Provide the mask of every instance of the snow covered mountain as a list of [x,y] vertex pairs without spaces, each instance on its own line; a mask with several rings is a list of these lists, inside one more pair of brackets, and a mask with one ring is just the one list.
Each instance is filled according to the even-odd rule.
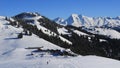
[[[120,17],[119,16],[115,18],[107,17],[88,17],[83,15],[73,14],[69,17],[69,18],[64,21],[65,22],[67,22],[67,25],[72,25],[78,27],[82,26],[87,27],[116,27],[120,26]],[[56,22],[59,20],[55,20]],[[61,23],[60,21],[59,23]],[[63,22],[63,21],[62,20],[62,22]]]
[[[43,50],[50,49],[55,50],[57,49],[64,50],[64,48],[62,48],[47,41],[33,34],[30,36],[24,35],[22,39],[17,39],[17,35],[23,31],[23,28],[17,28],[10,25],[7,25],[11,22],[4,20],[6,19],[0,19],[0,51],[0,67],[3,68],[67,68],[86,68],[99,68],[103,67],[110,68],[114,68],[112,67],[119,68],[120,66],[120,61],[109,59],[101,57],[93,56],[82,56],[74,57],[54,56],[49,54],[49,52],[35,52],[35,50],[28,50],[24,48],[31,47],[39,47],[44,46],[43,49]],[[104,63],[101,63],[99,62],[103,62],[104,60]],[[32,53],[34,54],[31,54]]]
[[[74,52],[83,55],[95,54],[96,55],[110,57],[108,54],[115,54],[113,53],[117,51],[115,51],[111,53],[109,49],[108,51],[107,48],[112,49],[114,41],[112,40],[116,41],[116,46],[118,46],[119,41],[120,37],[120,33],[117,31],[113,29],[109,28],[93,27],[89,27],[90,28],[83,27],[82,28],[77,24],[81,23],[81,25],[84,24],[88,27],[88,25],[95,25],[89,21],[93,19],[92,18],[80,15],[74,14],[72,14],[71,18],[70,16],[68,22],[74,21],[74,24],[72,23],[73,25],[77,25],[79,27],[70,26],[66,26],[58,24],[53,21],[52,21],[44,16],[41,15],[37,13],[24,12],[24,13],[19,14],[9,19],[5,18],[6,19],[11,22],[10,23],[10,24],[15,27],[18,28],[20,27],[23,28],[23,33],[25,33],[25,35],[31,35],[31,32],[39,37],[44,39],[50,42],[59,46],[67,49],[71,49]],[[104,42],[105,44],[103,47],[103,42],[101,42],[101,38],[103,40],[107,40]],[[78,21],[82,19],[86,21],[87,22]],[[119,58],[119,57],[116,53],[117,59]],[[65,21],[62,19],[60,19],[60,21]],[[101,45],[101,47],[97,46],[95,45]],[[108,46],[109,44],[113,44],[109,46]],[[102,49],[105,47],[106,47],[106,49]],[[115,58],[115,55],[114,57],[111,58]],[[103,53],[100,52],[103,51]],[[84,51],[86,52],[81,52]],[[119,53],[118,50],[117,52]],[[118,17],[117,19],[119,19]],[[92,48],[91,46],[92,44]],[[83,46],[85,47],[82,47]],[[97,49],[98,48],[100,49]],[[109,52],[106,52],[107,51]]]
[[[68,18],[72,20],[55,19],[60,21],[56,22],[58,23],[60,22],[64,23],[64,21],[71,23],[73,26],[68,26],[57,24],[44,16],[43,16],[38,13],[25,12],[20,14],[19,14],[9,18],[8,17],[0,16],[0,67],[3,68],[119,68],[120,66],[120,61],[118,61],[120,58],[119,54],[120,52],[120,48],[119,44],[120,40],[119,39],[120,37],[119,32],[113,29],[101,28],[94,28],[90,27],[89,29],[87,28],[80,28],[79,26],[86,24],[80,21],[85,16],[81,16],[74,14],[70,17]],[[87,22],[86,26],[95,24],[89,23],[90,18],[86,18],[89,20],[86,20]],[[116,35],[112,34],[113,31]],[[92,55],[90,56],[84,56],[86,55]],[[104,56],[102,57],[97,57],[99,56]],[[103,58],[103,57],[107,57],[108,58]],[[113,58],[113,59],[109,59],[109,58]],[[118,59],[116,60],[112,60],[114,59]],[[118,18],[115,19],[119,19],[119,16]],[[74,26],[76,26],[78,27],[74,27]],[[80,55],[85,55],[83,56]]]
[[59,18],[54,19],[55,22],[62,25],[67,25],[67,23],[65,23],[63,18],[57,17]]

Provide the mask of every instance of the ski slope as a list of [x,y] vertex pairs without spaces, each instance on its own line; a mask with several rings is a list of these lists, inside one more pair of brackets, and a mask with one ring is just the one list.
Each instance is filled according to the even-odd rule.
[[25,59],[14,59],[6,61],[4,61],[0,62],[0,67],[3,68],[119,68],[120,66],[120,61],[118,61],[110,59],[100,57],[94,56],[86,56],[70,57],[55,57],[51,56],[37,57],[33,56]]

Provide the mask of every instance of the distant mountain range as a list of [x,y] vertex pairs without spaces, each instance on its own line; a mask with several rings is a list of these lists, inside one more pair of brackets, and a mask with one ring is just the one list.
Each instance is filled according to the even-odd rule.
[[60,17],[55,19],[54,21],[55,21],[60,24],[69,25],[71,25],[77,27],[82,27],[80,26],[89,27],[87,28],[92,27],[119,27],[120,25],[120,16],[116,17],[117,18],[107,17],[90,17],[82,15],[74,14],[73,14],[65,20],[61,18]]

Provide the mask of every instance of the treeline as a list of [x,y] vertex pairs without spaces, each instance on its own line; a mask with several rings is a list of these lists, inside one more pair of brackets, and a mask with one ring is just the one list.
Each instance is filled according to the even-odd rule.
[[58,24],[53,21],[52,21],[47,18],[43,16],[44,17],[38,20],[39,22],[43,22],[39,24],[50,30],[58,34],[57,27],[62,27],[62,26]]
[[[65,35],[61,35],[64,37],[70,40],[73,44],[70,49],[75,53],[82,55],[94,55],[106,57],[120,60],[120,39],[111,39],[107,37],[105,37],[101,35],[100,36],[98,35],[93,36],[95,37],[90,36],[92,37],[88,36],[83,36],[85,35],[78,36],[77,34],[73,33],[71,33],[71,36]],[[100,41],[101,38],[104,40],[106,41]]]
[[[41,38],[42,38],[52,43],[64,48],[70,48],[71,46],[71,44],[69,44],[66,42],[60,39],[59,35],[54,35],[54,34],[51,36],[48,35],[44,33],[43,32],[42,30],[38,30],[37,26],[35,24],[34,26],[27,23],[26,20],[16,20],[19,22],[19,26],[23,26],[21,27],[25,30],[27,30],[33,33]],[[47,31],[49,30],[44,30]],[[51,31],[50,33],[52,33]]]

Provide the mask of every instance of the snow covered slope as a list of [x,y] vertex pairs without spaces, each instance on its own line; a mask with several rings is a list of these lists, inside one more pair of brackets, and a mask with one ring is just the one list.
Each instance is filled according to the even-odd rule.
[[10,25],[8,25],[6,24],[10,22],[6,21],[0,21],[1,25],[0,26],[0,44],[2,44],[0,47],[0,54],[4,54],[2,53],[13,50],[17,48],[21,48],[32,47],[39,47],[44,46],[45,49],[49,48],[52,49],[63,49],[49,42],[45,41],[45,40],[38,37],[33,34],[32,36],[28,36],[26,35],[22,37],[24,38],[20,39],[17,39],[18,33],[20,33],[24,30],[21,28],[16,28]]
[[73,32],[79,35],[79,36],[82,35],[89,35],[87,34],[77,30],[73,30]]
[[[39,55],[39,54],[30,55],[32,50],[27,50],[24,48],[29,47],[38,47],[45,46],[42,48],[47,49],[58,49],[63,50],[63,48],[61,48],[40,38],[38,38],[38,37],[34,35],[30,36],[25,36],[21,39],[15,39],[17,34],[15,33],[18,33],[22,31],[22,29],[17,29],[11,26],[10,28],[8,24],[8,29],[4,29],[4,27],[2,27],[3,31],[1,32],[0,33],[0,67],[3,68],[119,68],[120,66],[120,61],[109,59],[101,57],[93,56],[81,56],[73,57],[57,56],[49,55],[48,53],[44,53]],[[4,24],[3,26],[5,26]],[[12,30],[14,31],[11,31]]]
[[[0,67],[3,68],[119,68],[120,66],[120,61],[118,61],[110,59],[100,57],[94,56],[86,56],[70,57],[57,57],[51,56],[45,55],[47,56],[41,57],[30,56],[25,59],[12,59],[8,61],[4,61],[0,62]],[[21,49],[16,52],[20,52],[19,51],[23,53],[22,51],[24,50]]]
[[59,34],[68,35],[70,34],[67,29],[66,29],[64,27],[56,29],[58,30]]
[[117,31],[113,29],[108,28],[110,29],[106,28],[94,28],[94,30],[88,30],[86,31],[90,32],[94,34],[103,35],[113,39],[120,39],[120,33]]

